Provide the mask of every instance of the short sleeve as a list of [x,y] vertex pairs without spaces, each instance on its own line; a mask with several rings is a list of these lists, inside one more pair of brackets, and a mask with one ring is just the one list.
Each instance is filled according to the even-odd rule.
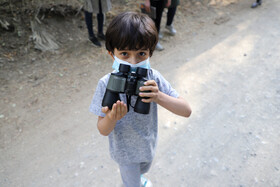
[[178,92],[174,89],[171,85],[158,71],[154,70],[153,69],[154,78],[156,79],[154,79],[157,83],[160,91],[168,95],[173,97],[178,98],[179,96]]
[[92,101],[89,108],[89,111],[95,114],[96,115],[103,117],[105,117],[105,114],[101,111],[102,107],[102,100],[104,96],[106,89],[106,83],[103,79],[99,80],[98,84],[95,91]]

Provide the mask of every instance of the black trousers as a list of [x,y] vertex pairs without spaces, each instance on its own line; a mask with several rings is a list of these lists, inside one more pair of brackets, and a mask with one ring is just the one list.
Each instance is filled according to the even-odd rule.
[[167,21],[166,25],[170,26],[172,23],[176,12],[177,6],[169,8],[168,7],[167,17]]
[[[84,10],[85,16],[85,20],[88,31],[89,36],[90,38],[94,37],[93,26],[92,13],[85,11]],[[103,33],[103,28],[104,16],[102,12],[101,1],[102,0],[99,0],[99,13],[97,15],[98,29],[98,33]]]
[[156,19],[153,19],[158,32],[160,31],[160,27],[162,16],[163,11],[165,6],[165,1],[163,0],[150,0],[150,5],[156,8]]

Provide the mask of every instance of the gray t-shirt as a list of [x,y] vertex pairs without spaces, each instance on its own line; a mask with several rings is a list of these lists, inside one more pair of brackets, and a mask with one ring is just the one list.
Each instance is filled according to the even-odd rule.
[[[109,135],[109,144],[111,157],[119,164],[126,163],[132,163],[151,162],[153,159],[157,142],[158,121],[157,108],[157,104],[152,101],[150,108],[150,114],[140,114],[133,111],[133,108],[129,107],[129,112],[120,120],[116,124],[115,128]],[[97,87],[94,94],[92,102],[90,106],[90,112],[91,112],[99,116],[104,117],[105,115],[101,110],[102,106],[101,105],[103,97],[105,93],[110,74],[107,74],[99,80]],[[179,95],[171,86],[169,82],[157,71],[151,68],[148,72],[148,80],[155,80],[158,86],[160,91],[170,96],[177,98]],[[131,105],[134,106],[137,96],[132,96],[131,101]],[[125,94],[119,94],[122,101],[126,102],[126,98]]]

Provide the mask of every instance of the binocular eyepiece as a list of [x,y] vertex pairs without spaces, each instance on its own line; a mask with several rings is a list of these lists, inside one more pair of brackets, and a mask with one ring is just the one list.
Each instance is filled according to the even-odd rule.
[[141,101],[142,97],[139,96],[139,88],[144,85],[144,82],[148,80],[146,78],[148,70],[144,68],[138,67],[135,72],[130,72],[131,67],[129,65],[121,64],[120,64],[119,68],[119,72],[113,73],[111,73],[106,89],[106,91],[102,101],[102,105],[103,107],[108,106],[110,110],[111,109],[113,104],[120,100],[119,93],[125,93],[127,97],[127,106],[129,110],[131,96],[133,95],[138,96],[135,104],[133,108],[135,112],[143,114],[148,114],[150,110],[150,103],[145,103]]

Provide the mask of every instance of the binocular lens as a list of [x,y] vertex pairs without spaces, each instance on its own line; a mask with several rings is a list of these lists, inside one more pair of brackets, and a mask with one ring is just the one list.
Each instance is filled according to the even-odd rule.
[[127,73],[130,72],[130,66],[129,65],[121,64],[120,63],[119,70],[119,71],[123,73]]

